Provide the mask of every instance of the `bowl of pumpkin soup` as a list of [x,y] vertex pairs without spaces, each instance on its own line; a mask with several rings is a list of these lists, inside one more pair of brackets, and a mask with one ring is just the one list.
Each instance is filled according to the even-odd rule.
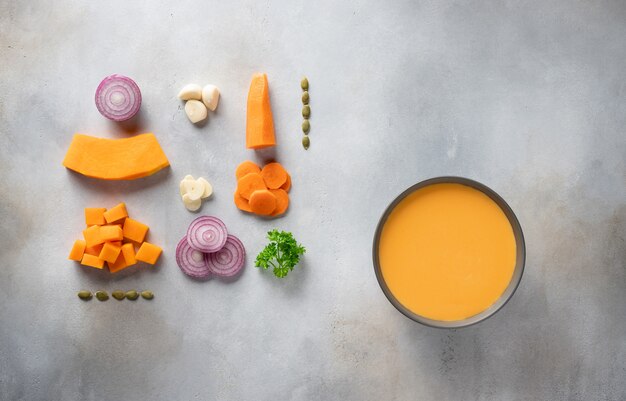
[[373,260],[376,276],[381,288],[388,299],[398,310],[411,319],[429,326],[441,328],[459,328],[477,323],[491,316],[504,306],[514,293],[522,277],[525,261],[525,242],[520,224],[511,208],[497,193],[481,183],[463,177],[437,177],[420,182],[410,187],[393,200],[381,217],[374,236]]

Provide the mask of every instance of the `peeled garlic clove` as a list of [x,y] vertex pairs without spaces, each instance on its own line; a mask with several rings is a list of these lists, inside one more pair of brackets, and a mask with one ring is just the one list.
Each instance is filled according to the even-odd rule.
[[201,200],[200,198],[193,200],[189,198],[189,194],[185,194],[182,198],[185,206],[188,210],[193,211],[197,211],[201,206]]
[[202,96],[202,87],[196,84],[188,84],[182,88],[177,97],[182,100],[201,100]]
[[192,201],[193,200],[200,199],[204,192],[204,185],[196,180],[186,180],[183,185],[186,193]]
[[189,119],[192,123],[196,123],[206,119],[208,113],[205,105],[201,101],[197,100],[188,100],[185,105],[185,111]]
[[205,105],[209,110],[214,111],[217,107],[219,99],[220,94],[218,88],[214,85],[209,84],[202,88],[202,100]]
[[199,177],[196,181],[199,185],[203,187],[204,191],[201,197],[203,199],[207,198],[211,196],[213,191],[211,184],[205,179],[203,177]]
[[195,180],[192,175],[187,175],[183,178],[184,179],[180,181],[179,188],[180,195],[183,196],[187,191],[184,184],[186,180],[187,181],[195,181]]

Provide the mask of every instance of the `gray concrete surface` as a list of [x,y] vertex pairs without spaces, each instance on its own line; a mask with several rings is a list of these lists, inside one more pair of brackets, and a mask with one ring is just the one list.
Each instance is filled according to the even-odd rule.
[[[374,1],[259,2],[255,1],[1,1],[0,8],[0,400],[622,400],[626,398],[626,3],[622,1],[485,1],[472,2]],[[423,327],[403,317],[387,302],[376,282],[371,263],[371,239],[378,218],[389,201],[410,184],[445,173],[466,176],[490,185],[510,203],[524,227],[528,250],[526,274],[513,300],[492,319],[467,329],[444,331]],[[292,206],[286,218],[270,221],[243,215],[232,206],[235,166],[244,159],[264,160],[272,153],[255,154],[244,148],[245,102],[250,75],[258,70],[268,72],[279,141],[275,155],[293,175]],[[175,266],[174,247],[193,217],[178,200],[177,183],[185,174],[204,175],[215,185],[215,198],[203,206],[202,213],[219,215],[244,242],[249,253],[246,271],[236,283],[191,281]],[[134,268],[117,276],[76,266],[65,257],[83,225],[82,207],[109,206],[125,200],[132,215],[151,225],[150,239],[166,249],[159,266]],[[99,182],[66,171],[60,164],[74,131],[112,137],[155,131],[173,167],[152,177],[130,182]],[[145,96],[139,122],[118,126],[99,116],[92,99],[99,80],[111,73],[127,74],[137,80]],[[253,268],[253,258],[263,245],[265,231],[273,227],[289,230],[309,249],[302,266],[282,282]],[[218,84],[223,94],[218,110],[203,127],[193,127],[184,116],[176,91],[189,82]],[[74,293],[80,289],[153,289],[154,302],[79,302]],[[300,148],[300,76],[310,77],[312,115],[311,148],[307,153]]]

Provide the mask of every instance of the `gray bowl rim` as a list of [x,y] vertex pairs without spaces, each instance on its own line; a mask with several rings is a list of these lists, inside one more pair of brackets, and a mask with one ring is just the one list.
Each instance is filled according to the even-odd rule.
[[[427,326],[436,328],[453,329],[467,327],[483,321],[492,316],[502,308],[511,298],[519,286],[525,268],[526,250],[522,228],[514,212],[504,199],[492,189],[481,183],[464,177],[454,176],[440,176],[421,181],[409,187],[395,198],[387,207],[380,218],[374,235],[372,252],[374,269],[377,280],[383,292],[391,304],[399,311],[410,319]],[[383,278],[380,267],[378,250],[381,233],[389,215],[402,200],[419,189],[433,184],[449,183],[465,185],[480,191],[492,199],[504,212],[512,227],[516,243],[516,262],[512,278],[507,287],[497,301],[484,311],[462,320],[452,321],[443,321],[426,318],[411,311],[400,303],[391,292]]]

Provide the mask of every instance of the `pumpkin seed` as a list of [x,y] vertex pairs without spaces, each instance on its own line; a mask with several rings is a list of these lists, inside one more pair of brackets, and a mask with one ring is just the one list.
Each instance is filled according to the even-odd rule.
[[309,83],[307,78],[305,76],[301,81],[301,87],[304,91],[308,91],[309,87]]
[[305,105],[309,104],[309,100],[310,100],[308,91],[304,91],[304,93],[302,95],[302,103]]
[[92,294],[90,291],[82,290],[77,293],[79,298],[85,301],[93,299],[92,298]]
[[154,294],[150,291],[143,291],[142,290],[141,295],[144,299],[150,300],[154,298]]
[[309,148],[310,144],[310,140],[308,136],[304,136],[302,139],[302,144],[305,150],[307,150]]
[[302,107],[302,116],[306,119],[308,119],[310,117],[311,109],[310,111],[310,106],[306,105]]
[[95,291],[95,296],[98,300],[102,302],[108,300],[109,298],[109,296],[107,292],[105,291],[97,291],[96,293]]
[[127,291],[126,294],[125,293],[127,299],[135,301],[139,296],[138,292],[134,290],[129,290],[131,291]]
[[310,124],[309,120],[304,120],[302,124],[302,131],[306,134],[308,134],[310,130]]
[[120,301],[124,299],[126,296],[126,295],[123,291],[119,290],[116,290],[111,293],[112,297]]

